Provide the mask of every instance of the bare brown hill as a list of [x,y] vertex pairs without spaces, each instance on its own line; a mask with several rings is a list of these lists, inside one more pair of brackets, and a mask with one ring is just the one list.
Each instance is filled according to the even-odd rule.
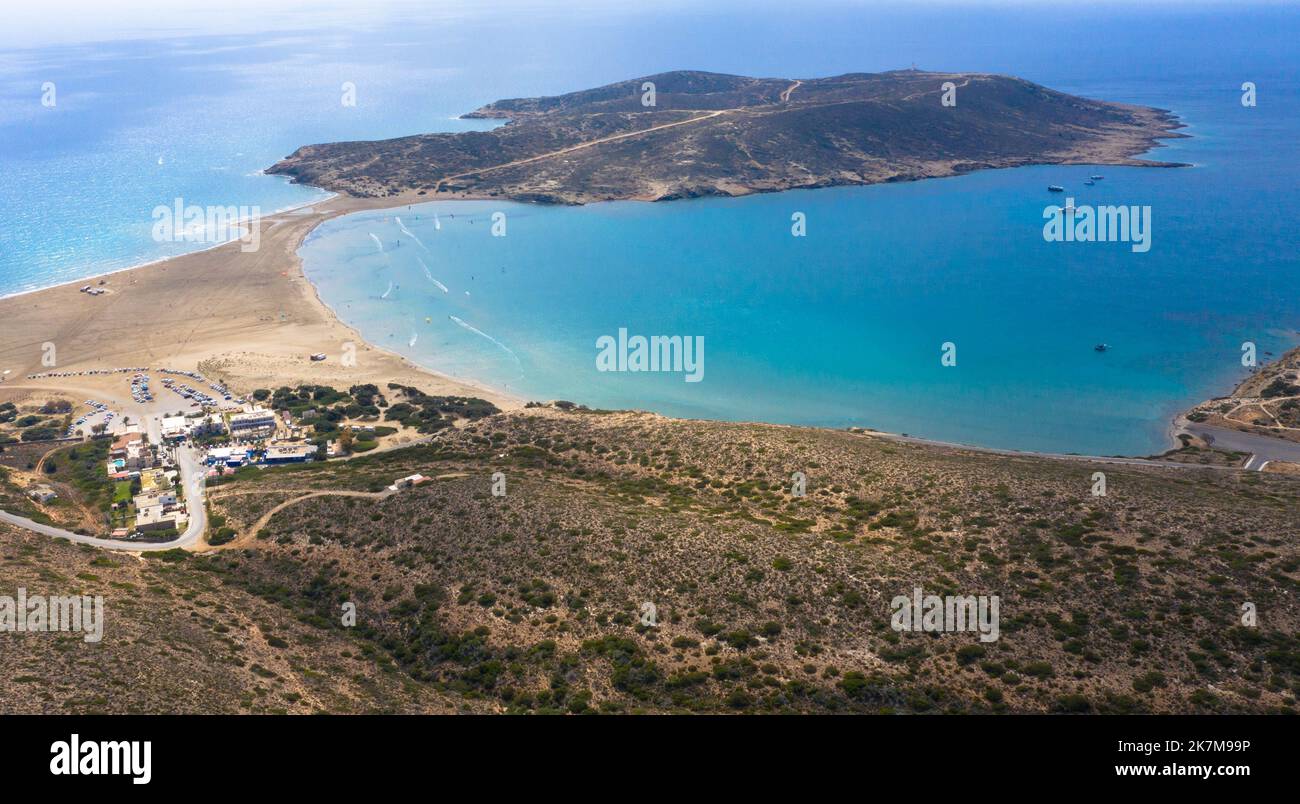
[[[387,140],[306,145],[268,170],[298,181],[360,197],[383,197],[405,193],[574,204],[628,198],[655,200],[909,180],[1027,164],[1087,164],[1170,165],[1136,158],[1181,127],[1172,114],[1160,109],[1085,99],[1005,75],[908,71],[857,73],[822,79],[766,79],[688,71],[670,72],[557,96],[498,100],[464,117],[508,119],[510,123],[490,131],[410,136]],[[645,105],[650,84],[654,87],[653,105]],[[943,104],[947,85],[953,105]]]

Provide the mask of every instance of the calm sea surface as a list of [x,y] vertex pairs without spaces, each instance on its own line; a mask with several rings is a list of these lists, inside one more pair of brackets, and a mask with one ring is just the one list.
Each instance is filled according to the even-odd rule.
[[[1028,168],[902,185],[792,192],[741,199],[555,208],[488,203],[442,203],[350,216],[324,224],[302,248],[307,271],[326,301],[368,338],[434,368],[494,384],[530,398],[567,398],[601,407],[638,407],[675,415],[877,428],[982,445],[1105,454],[1158,452],[1170,417],[1191,402],[1225,391],[1239,376],[1242,341],[1276,353],[1294,343],[1300,322],[1299,202],[1300,95],[1295,84],[1300,16],[1288,9],[1153,11],[875,9],[825,4],[796,13],[759,3],[736,9],[495,13],[473,8],[435,18],[396,15],[353,25],[297,26],[239,36],[155,35],[103,43],[0,51],[0,295],[92,275],[207,245],[153,242],[151,210],[175,202],[284,208],[324,196],[258,172],[302,143],[483,127],[452,117],[496,98],[560,92],[673,68],[803,77],[908,66],[1009,72],[1070,92],[1173,109],[1193,138],[1173,141],[1152,158],[1194,163],[1187,169]],[[1048,183],[1063,184],[1078,204],[1150,205],[1153,248],[1134,254],[1126,244],[1046,243],[1041,235]],[[704,380],[687,384],[681,375],[598,372],[596,339],[619,331],[703,337]],[[1243,81],[1259,85],[1258,107],[1240,105]],[[357,107],[339,104],[343,81],[357,85]],[[506,213],[507,237],[491,237],[491,214]],[[807,215],[807,237],[790,236],[792,213]],[[57,84],[57,106],[39,104],[44,81]],[[944,342],[956,344],[957,366],[939,364]],[[1107,177],[1090,188],[1081,182],[1094,171]]]

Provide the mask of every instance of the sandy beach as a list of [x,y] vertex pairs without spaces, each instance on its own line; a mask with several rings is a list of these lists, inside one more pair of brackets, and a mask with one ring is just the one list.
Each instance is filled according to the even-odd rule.
[[[508,410],[521,407],[525,400],[471,380],[449,377],[368,342],[335,315],[304,275],[297,251],[312,229],[331,218],[362,210],[391,209],[429,202],[429,197],[411,193],[378,199],[363,199],[340,195],[318,203],[262,218],[258,251],[245,252],[234,242],[104,275],[0,299],[0,373],[0,402],[41,403],[51,398],[97,399],[137,420],[145,414],[181,410],[186,403],[166,391],[146,405],[132,401],[127,374],[114,373],[85,375],[78,372],[126,367],[199,371],[211,381],[220,380],[237,393],[309,382],[343,389],[370,382],[382,388],[391,382],[417,387],[429,394],[477,396]],[[1300,360],[1299,347],[1238,388],[1234,397]],[[1181,414],[1171,422],[1166,436],[1171,447],[1179,446],[1178,435],[1187,433],[1189,423]],[[1209,423],[1250,431],[1248,427],[1214,416]],[[55,366],[42,364],[48,343],[54,345]],[[440,198],[463,200],[480,196],[461,192],[440,194]],[[356,365],[344,365],[343,355],[353,344]],[[77,376],[31,378],[27,375],[72,372]],[[80,292],[87,285],[105,290],[101,296]],[[328,355],[325,361],[311,361],[314,352]],[[1214,399],[1197,407],[1213,407]]]
[[[417,387],[430,394],[481,396],[506,409],[520,406],[522,401],[490,388],[470,384],[418,366],[400,356],[368,343],[332,313],[303,274],[297,251],[307,234],[324,220],[358,210],[394,207],[429,200],[415,195],[372,199],[336,197],[318,204],[265,217],[260,222],[260,248],[244,253],[236,242],[110,274],[100,279],[85,279],[0,300],[0,372],[8,371],[0,385],[0,400],[19,400],[54,392],[121,403],[124,410],[140,413],[180,408],[177,397],[161,393],[148,410],[131,403],[127,378],[118,374],[28,379],[28,375],[140,366],[200,371],[211,379],[223,379],[234,390],[244,394],[256,388],[313,383],[345,388],[353,384],[395,382]],[[355,346],[355,366],[344,366],[342,358],[349,342]],[[54,345],[55,366],[42,364],[47,344]],[[107,292],[96,297],[79,291],[88,283]],[[325,361],[311,361],[313,352],[327,354]]]

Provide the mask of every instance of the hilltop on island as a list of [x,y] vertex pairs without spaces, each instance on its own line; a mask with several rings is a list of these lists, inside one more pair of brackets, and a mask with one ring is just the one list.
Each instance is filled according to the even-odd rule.
[[[508,119],[509,123],[491,131],[416,135],[386,140],[307,145],[266,171],[356,197],[385,197],[407,193],[432,197],[496,198],[547,203],[577,203],[621,199],[657,200],[911,180],[1029,164],[1108,164],[1169,166],[1173,164],[1135,159],[1182,126],[1169,111],[1075,97],[1014,77],[973,73],[941,73],[908,70],[803,80],[755,78],[693,71],[669,72],[557,96],[500,100],[463,117]],[[648,83],[654,85],[653,106],[646,105]]]

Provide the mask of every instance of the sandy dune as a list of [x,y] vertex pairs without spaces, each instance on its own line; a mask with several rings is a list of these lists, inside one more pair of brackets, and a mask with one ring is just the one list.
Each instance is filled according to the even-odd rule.
[[[404,383],[434,394],[459,394],[483,397],[504,408],[518,407],[518,399],[420,368],[401,357],[366,343],[354,330],[342,324],[318,298],[313,286],[304,277],[296,251],[304,238],[322,220],[361,209],[397,206],[426,200],[418,197],[363,200],[338,197],[312,207],[262,219],[260,249],[245,254],[235,243],[106,276],[106,295],[94,296],[78,291],[89,279],[0,300],[0,371],[10,370],[0,388],[0,400],[30,395],[30,389],[66,389],[69,393],[130,400],[125,376],[25,379],[35,373],[132,366],[202,370],[211,378],[224,378],[236,392],[308,381],[344,388],[355,383]],[[156,408],[178,408],[180,400],[169,393],[157,393]],[[57,366],[42,366],[43,343],[56,347]],[[340,359],[347,343],[355,343],[356,365],[345,367]],[[324,362],[310,362],[309,355],[320,351],[329,355]]]

